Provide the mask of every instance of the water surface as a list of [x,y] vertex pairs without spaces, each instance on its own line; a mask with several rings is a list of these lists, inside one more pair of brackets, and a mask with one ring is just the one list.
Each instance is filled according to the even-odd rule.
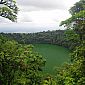
[[60,66],[61,65],[65,62],[68,62],[69,60],[69,50],[63,47],[55,45],[47,44],[34,44],[35,47],[34,48],[35,52],[36,51],[41,55],[46,58],[46,63],[44,71],[48,73],[53,73],[55,68],[57,67],[55,66]]

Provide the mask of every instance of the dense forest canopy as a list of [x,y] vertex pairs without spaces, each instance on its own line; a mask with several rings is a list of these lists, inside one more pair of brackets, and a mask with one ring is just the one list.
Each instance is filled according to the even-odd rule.
[[[65,30],[55,30],[53,31],[46,31],[34,33],[0,33],[0,35],[2,35],[11,39],[15,40],[20,43],[23,44],[52,44],[62,46],[67,48],[71,50],[75,47],[74,46],[78,45],[76,43],[75,41],[73,44],[71,40],[70,42],[67,38],[67,33],[66,35],[67,31]],[[75,32],[70,32],[70,36],[68,37],[71,37],[74,33]]]
[[[34,33],[0,33],[0,35],[2,35],[11,39],[13,39],[19,42],[20,43],[30,44],[39,43],[44,44],[42,43],[54,44],[61,43],[64,39],[64,30],[58,30],[54,31],[46,31]],[[59,43],[59,41],[60,41],[60,42]]]
[[37,53],[33,52],[32,48],[34,47],[31,45],[27,45],[17,44],[19,43],[12,40],[10,41],[9,39],[5,38],[2,36],[0,36],[0,84],[3,85],[17,85],[15,84],[20,85],[38,85],[36,84],[40,85],[42,76],[41,72],[42,70],[42,68],[45,64],[45,60],[42,56]]

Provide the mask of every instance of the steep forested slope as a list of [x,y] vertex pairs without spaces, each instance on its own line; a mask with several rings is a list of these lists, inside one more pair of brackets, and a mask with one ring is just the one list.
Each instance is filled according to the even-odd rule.
[[[0,33],[0,35],[2,35],[11,39],[13,39],[22,44],[36,44],[34,43],[39,44],[39,43],[42,44],[53,44],[62,46],[66,47],[70,49],[74,49],[73,48],[76,44],[72,42],[65,38],[67,35],[65,32],[67,30],[57,30],[53,31],[46,31],[34,33]],[[72,35],[73,33],[74,32],[69,33]]]

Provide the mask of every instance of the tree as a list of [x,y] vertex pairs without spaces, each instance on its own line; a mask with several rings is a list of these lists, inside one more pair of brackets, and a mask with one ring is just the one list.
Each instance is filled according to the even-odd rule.
[[16,1],[14,0],[0,0],[0,16],[7,18],[10,20],[14,22],[17,20],[17,16],[18,8],[16,4]]
[[75,4],[70,10],[70,12],[72,16],[68,19],[64,21],[62,21],[60,25],[64,25],[68,27],[69,28],[73,28],[74,31],[78,34],[79,34],[80,38],[80,41],[83,41],[85,34],[84,36],[85,32],[85,29],[84,31],[85,27],[85,0],[81,0]]
[[73,41],[77,43],[78,41],[79,43],[72,52],[71,55],[71,64],[66,64],[63,68],[59,68],[61,69],[57,71],[57,83],[60,85],[84,85],[85,83],[85,0],[81,0],[78,2],[69,10],[72,16],[68,19],[64,21],[61,22],[61,25],[65,25],[68,29],[67,39],[68,39],[73,42]]
[[2,35],[11,39],[13,39],[20,43],[25,44],[30,44],[31,42],[31,44],[35,43],[39,43],[44,44],[42,43],[49,44],[56,44],[62,46],[62,45],[65,46],[66,40],[64,38],[64,34],[65,30],[57,30],[53,31],[45,31],[47,32],[43,31],[45,32],[30,33],[0,33]]
[[37,53],[33,52],[32,48],[34,47],[31,45],[23,45],[19,44],[16,42],[12,40],[12,41],[9,40],[4,38],[3,36],[0,36],[0,46],[1,44],[0,49],[0,82],[2,82],[2,85],[40,85],[41,81],[42,74],[41,73],[41,72],[43,68],[42,68],[45,64],[45,59]]

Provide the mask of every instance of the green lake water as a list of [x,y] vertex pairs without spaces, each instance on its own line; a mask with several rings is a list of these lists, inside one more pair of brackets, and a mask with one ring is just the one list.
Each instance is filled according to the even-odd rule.
[[34,44],[34,50],[38,52],[38,53],[44,57],[45,57],[46,61],[46,66],[45,64],[44,72],[53,74],[54,73],[54,69],[58,66],[60,66],[65,62],[69,62],[69,52],[70,54],[69,50],[63,47],[55,45],[47,44]]

